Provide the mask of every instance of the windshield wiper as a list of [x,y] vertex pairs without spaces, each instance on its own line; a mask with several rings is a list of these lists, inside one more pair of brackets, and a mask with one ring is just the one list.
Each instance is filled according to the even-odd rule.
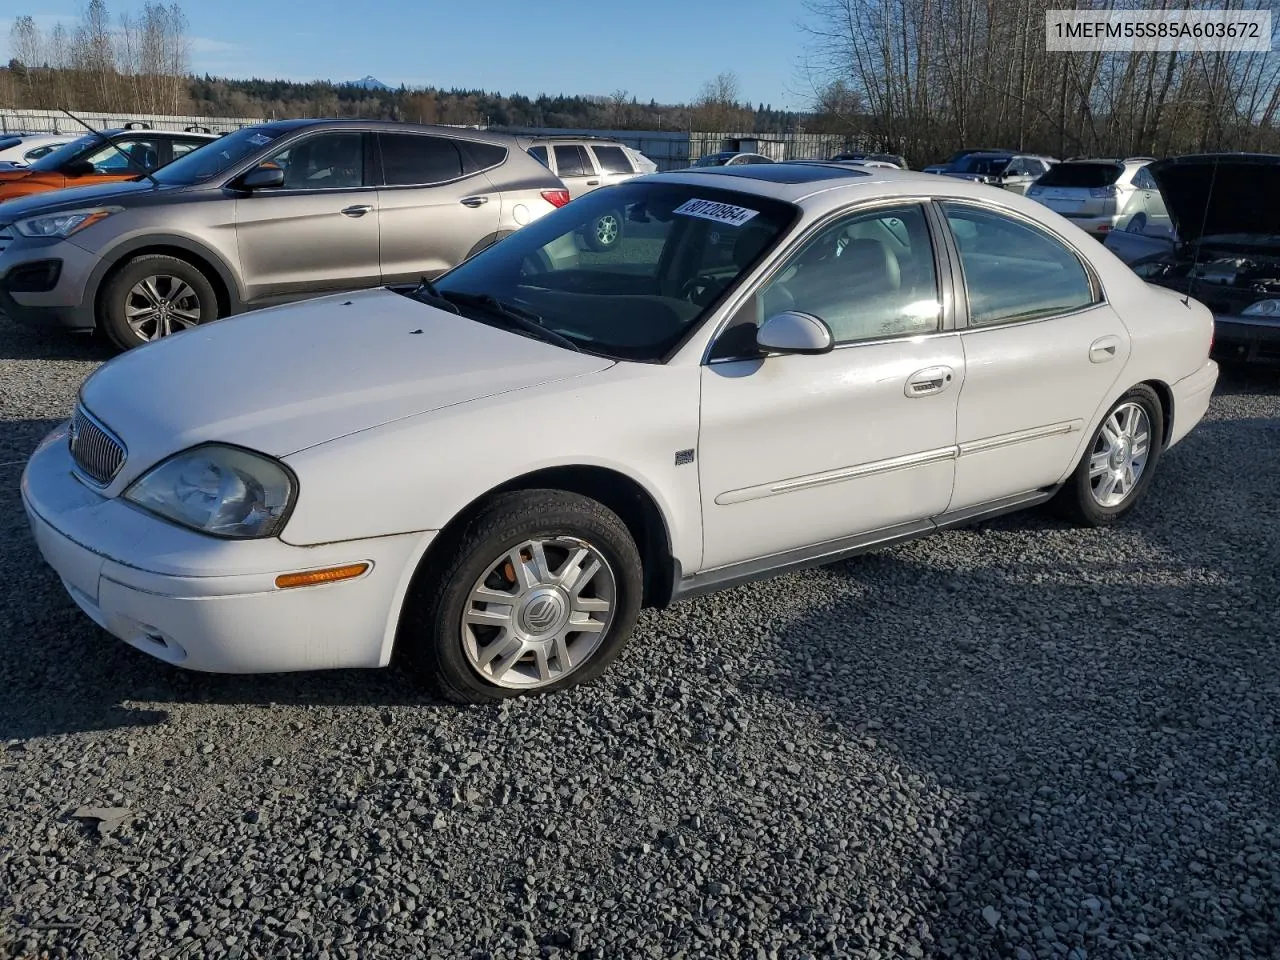
[[419,284],[410,295],[424,303],[444,309],[456,314],[461,314],[456,305],[445,297],[428,277],[424,276],[420,278]]
[[448,301],[466,305],[477,306],[506,319],[514,326],[539,338],[575,352],[581,352],[581,348],[571,339],[545,326],[540,316],[532,312],[507,303],[489,294],[478,294],[444,291],[437,294]]

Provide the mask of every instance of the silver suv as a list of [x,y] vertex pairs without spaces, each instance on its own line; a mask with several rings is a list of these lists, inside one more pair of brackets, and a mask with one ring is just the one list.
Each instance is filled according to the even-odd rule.
[[256,307],[315,295],[432,277],[571,199],[563,184],[508,137],[474,131],[386,122],[291,120],[248,127],[223,137],[143,178],[95,187],[59,191],[0,204],[0,309],[19,320],[106,332],[121,348],[129,348],[191,326]]
[[[531,156],[558,176],[574,199],[599,187],[617,184],[642,174],[656,172],[657,166],[640,152],[618,142],[602,138],[586,137],[520,137],[519,141]],[[605,212],[587,227],[580,237],[589,250],[600,252],[614,248],[622,237],[625,220],[620,210]]]
[[1028,189],[1027,195],[1071,220],[1087,232],[1101,239],[1122,226],[1136,233],[1142,233],[1149,223],[1162,227],[1169,227],[1169,218],[1158,189],[1146,167],[1154,158],[1136,157],[1124,159],[1102,159],[1072,160],[1055,165]]

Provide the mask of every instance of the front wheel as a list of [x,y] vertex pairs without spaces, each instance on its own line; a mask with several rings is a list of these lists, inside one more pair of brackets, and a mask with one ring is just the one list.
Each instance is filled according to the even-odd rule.
[[1144,384],[1131,389],[1116,402],[1103,419],[1079,464],[1058,495],[1058,505],[1073,519],[1087,526],[1100,526],[1113,522],[1134,508],[1147,492],[1163,448],[1164,424],[1163,410],[1155,391]]
[[203,273],[187,261],[164,255],[146,255],[135,258],[118,271],[104,289],[100,306],[99,324],[119,348],[126,350],[218,318],[218,307],[215,291]]
[[616,657],[631,634],[641,604],[642,572],[638,551],[625,525],[614,513],[596,501],[560,490],[518,491],[496,497],[469,522],[445,558],[425,572],[423,589],[401,640],[411,661],[434,677],[445,697],[458,702],[482,702],[563,689],[597,678]]

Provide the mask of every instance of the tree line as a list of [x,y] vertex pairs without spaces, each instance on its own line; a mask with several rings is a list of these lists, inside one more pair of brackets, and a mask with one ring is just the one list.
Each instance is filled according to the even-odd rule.
[[[805,0],[808,43],[805,74],[816,112],[837,120],[842,130],[870,135],[886,147],[923,162],[946,156],[953,148],[969,146],[1009,147],[1059,156],[1167,155],[1212,150],[1280,151],[1277,111],[1280,107],[1280,54],[1250,52],[1046,52],[1045,10],[1078,6],[1055,0]],[[1088,9],[1271,9],[1276,24],[1278,2],[1171,0],[1141,3],[1097,1]]]

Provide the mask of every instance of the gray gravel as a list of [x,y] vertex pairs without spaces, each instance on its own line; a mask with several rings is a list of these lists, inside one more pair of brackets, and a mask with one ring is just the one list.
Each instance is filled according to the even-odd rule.
[[491,709],[441,705],[393,671],[234,679],[176,672],[107,637],[77,612],[36,556],[16,494],[20,460],[71,404],[79,381],[105,354],[91,342],[35,336],[0,319],[0,713],[0,956],[115,957],[767,958],[848,957],[1275,957],[1280,949],[1280,655],[1275,624],[1280,620],[1280,388],[1272,374],[1235,375],[1224,382],[1206,423],[1164,461],[1147,505],[1117,530],[1080,532],[1033,513],[650,613],[614,670],[595,687]]

